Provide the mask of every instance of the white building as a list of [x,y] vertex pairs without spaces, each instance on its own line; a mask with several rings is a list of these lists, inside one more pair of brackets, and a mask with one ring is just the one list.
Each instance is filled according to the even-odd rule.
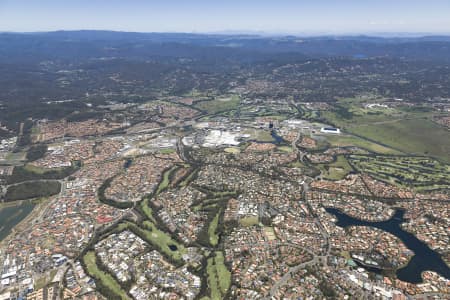
[[329,127],[322,127],[321,130],[322,134],[323,133],[340,134],[340,130],[339,128]]

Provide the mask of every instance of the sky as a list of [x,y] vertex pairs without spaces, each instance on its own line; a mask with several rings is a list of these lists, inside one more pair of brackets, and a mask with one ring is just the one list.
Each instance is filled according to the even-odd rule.
[[0,0],[0,31],[12,31],[25,32],[87,29],[144,32],[170,32],[221,33],[232,32],[282,34],[359,34],[382,33],[415,33],[450,34],[450,0],[275,0],[165,0],[161,1],[143,0]]

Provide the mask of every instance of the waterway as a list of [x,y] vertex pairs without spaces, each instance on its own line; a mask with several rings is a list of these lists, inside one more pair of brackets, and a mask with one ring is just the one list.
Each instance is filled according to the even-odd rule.
[[27,216],[31,213],[35,205],[29,201],[24,201],[19,204],[11,204],[11,206],[4,207],[0,209],[0,241],[7,237],[11,232],[11,230]]
[[273,139],[274,140],[270,142],[266,141],[254,140],[249,140],[250,142],[254,142],[260,144],[271,143],[277,145],[277,146],[285,144],[288,145],[288,144],[281,136],[277,134],[276,130],[271,130],[270,134]]
[[168,246],[171,251],[177,251],[178,249],[176,245],[172,244],[168,245]]
[[271,135],[274,139],[274,144],[280,145],[279,144],[285,143],[284,139],[280,136],[279,136],[275,130],[271,130]]
[[133,160],[129,158],[129,159],[126,160],[124,164],[124,168],[127,169],[132,165]]
[[433,271],[450,280],[450,268],[443,260],[440,254],[428,247],[428,245],[416,238],[413,234],[406,231],[401,228],[401,224],[406,221],[404,217],[404,210],[398,209],[395,212],[392,218],[386,221],[376,222],[372,222],[360,220],[347,215],[337,209],[331,208],[327,208],[326,211],[336,216],[337,220],[336,225],[341,227],[356,226],[367,226],[377,228],[392,234],[400,239],[404,243],[406,247],[413,251],[414,255],[406,266],[397,270],[396,275],[401,280],[412,283],[419,283],[423,282],[421,275],[422,272],[427,271]]

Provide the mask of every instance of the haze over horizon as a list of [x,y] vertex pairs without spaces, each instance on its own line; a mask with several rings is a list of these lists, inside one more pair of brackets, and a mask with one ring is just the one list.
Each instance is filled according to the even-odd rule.
[[324,34],[450,34],[450,1],[440,0],[427,1],[413,0],[401,0],[395,1],[383,0],[370,2],[353,0],[335,1],[326,0],[310,1],[302,1],[284,0],[275,2],[250,0],[243,3],[236,0],[231,0],[224,3],[203,0],[185,1],[177,0],[154,2],[140,0],[124,1],[112,0],[108,1],[102,0],[59,1],[53,0],[34,1],[16,0],[0,0],[0,31],[23,32],[53,31],[60,30],[103,30],[145,32],[231,33],[286,34],[303,34],[307,35]]

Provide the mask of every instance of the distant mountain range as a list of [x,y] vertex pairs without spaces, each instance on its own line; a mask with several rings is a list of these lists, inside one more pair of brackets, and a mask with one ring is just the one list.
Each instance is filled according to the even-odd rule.
[[419,37],[405,36],[398,37],[352,36],[323,36],[309,37],[287,36],[264,36],[253,34],[235,34],[231,35],[219,34],[163,33],[142,33],[87,30],[83,31],[64,31],[33,33],[0,33],[0,62],[9,61],[19,59],[53,59],[99,57],[133,57],[139,59],[147,59],[152,56],[181,57],[196,57],[205,55],[206,48],[215,48],[215,55],[234,55],[247,57],[252,55],[256,57],[262,54],[285,53],[299,54],[312,57],[335,56],[344,56],[366,58],[380,56],[407,59],[450,62],[450,36],[423,36]]

